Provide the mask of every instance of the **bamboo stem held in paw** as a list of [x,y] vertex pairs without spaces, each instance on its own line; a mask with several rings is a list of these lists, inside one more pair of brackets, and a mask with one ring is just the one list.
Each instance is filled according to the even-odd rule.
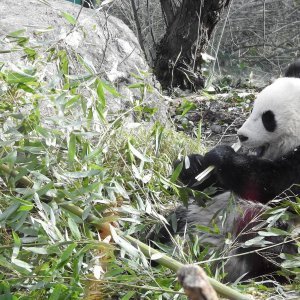
[[[210,175],[212,171],[213,171],[215,167],[214,166],[210,166],[208,167],[194,178],[199,182],[200,183],[201,183],[207,179]],[[238,142],[236,143],[234,143],[231,147],[235,150],[233,151],[238,151],[241,147],[240,143]]]

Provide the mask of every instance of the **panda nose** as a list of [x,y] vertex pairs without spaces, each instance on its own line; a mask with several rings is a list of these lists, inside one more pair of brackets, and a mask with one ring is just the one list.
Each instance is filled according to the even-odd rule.
[[244,142],[248,140],[248,137],[243,135],[238,135],[239,140],[242,142]]

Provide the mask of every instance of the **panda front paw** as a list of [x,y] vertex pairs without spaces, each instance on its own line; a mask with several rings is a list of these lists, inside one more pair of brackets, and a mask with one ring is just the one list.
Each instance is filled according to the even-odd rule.
[[220,168],[221,167],[228,162],[231,162],[234,155],[236,154],[232,147],[225,145],[219,145],[221,146],[217,146],[213,149],[207,153],[205,154],[204,159],[205,164],[215,166],[216,168]]
[[181,163],[183,164],[182,169],[179,176],[179,180],[184,184],[188,186],[190,186],[194,184],[196,180],[195,179],[196,176],[204,170],[207,166],[208,165],[204,164],[204,157],[198,154],[192,154],[187,156],[182,160],[176,160],[174,163],[174,170]]

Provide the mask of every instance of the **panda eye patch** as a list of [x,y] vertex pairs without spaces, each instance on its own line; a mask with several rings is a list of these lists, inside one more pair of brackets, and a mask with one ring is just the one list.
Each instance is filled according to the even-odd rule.
[[262,121],[264,126],[266,130],[270,132],[274,132],[277,126],[274,113],[270,110],[266,111],[262,114]]

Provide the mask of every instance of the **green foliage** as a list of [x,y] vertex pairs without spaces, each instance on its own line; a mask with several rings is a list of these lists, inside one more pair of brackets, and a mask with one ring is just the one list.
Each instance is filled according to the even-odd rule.
[[[123,122],[134,111],[150,118],[155,110],[146,106],[142,101],[145,91],[151,92],[151,88],[140,75],[136,77],[137,82],[129,87],[141,91],[141,100],[135,103],[134,109],[112,115],[107,106],[109,97],[122,97],[114,87],[96,74],[93,66],[77,54],[77,61],[87,73],[70,74],[71,57],[67,50],[57,46],[44,53],[25,45],[25,31],[21,30],[8,35],[21,49],[27,59],[26,67],[3,63],[0,69],[1,112],[0,117],[0,165],[5,165],[16,173],[12,174],[1,169],[0,193],[0,245],[0,297],[7,299],[80,299],[94,287],[93,274],[99,279],[99,290],[109,298],[112,294],[122,299],[138,299],[142,296],[149,299],[158,299],[164,294],[170,299],[179,286],[174,282],[174,275],[166,269],[152,270],[142,253],[131,245],[114,230],[113,233],[114,245],[100,238],[99,233],[89,220],[90,215],[96,216],[103,222],[115,222],[125,232],[142,236],[152,224],[164,222],[162,211],[166,205],[174,204],[182,190],[175,182],[176,174],[172,176],[172,161],[180,154],[186,154],[186,146],[198,148],[197,142],[189,140],[183,135],[166,128],[158,123],[150,124]],[[45,60],[57,66],[57,73],[45,76]],[[67,209],[63,204],[73,204],[82,209],[82,217]],[[31,186],[22,185],[22,175],[33,181]],[[62,14],[68,22],[75,26],[74,18],[67,14]],[[168,274],[167,280],[159,280],[163,274]],[[104,278],[102,269],[107,270]]]

